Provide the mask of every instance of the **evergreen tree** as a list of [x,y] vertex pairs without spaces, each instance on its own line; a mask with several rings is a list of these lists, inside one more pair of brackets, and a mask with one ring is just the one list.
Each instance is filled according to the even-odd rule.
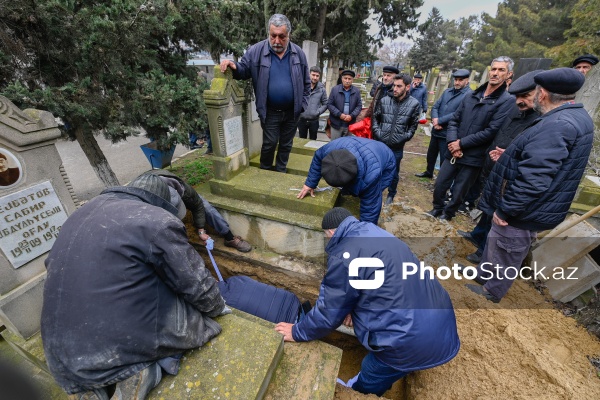
[[409,51],[408,56],[412,67],[419,71],[425,71],[438,66],[442,64],[444,60],[443,48],[444,38],[442,28],[444,24],[444,20],[436,7],[433,7],[426,21],[418,27],[418,31],[421,35],[415,42],[414,46]]

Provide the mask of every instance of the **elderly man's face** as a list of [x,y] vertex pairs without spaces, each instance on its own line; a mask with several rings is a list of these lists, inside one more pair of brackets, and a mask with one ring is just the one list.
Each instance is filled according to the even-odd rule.
[[490,69],[489,76],[489,84],[492,86],[498,86],[508,79],[508,77],[512,75],[512,72],[509,72],[508,67],[508,62],[493,62]]
[[465,87],[469,84],[469,78],[461,78],[455,77],[454,80],[454,88],[458,90],[459,90]]
[[270,25],[269,30],[269,42],[274,52],[279,54],[284,53],[288,46],[289,42],[289,35],[287,31],[287,27],[285,26],[277,27],[273,25]]
[[394,73],[387,72],[383,72],[383,76],[382,80],[384,85],[390,85],[393,81],[393,79],[395,75]]
[[353,80],[354,78],[350,75],[345,75],[343,76],[342,77],[342,82],[344,89],[348,89],[352,86]]
[[1,157],[0,158],[0,172],[3,172],[7,170],[8,168],[8,164],[7,160]]
[[419,78],[413,77],[413,86],[416,87],[420,85],[422,81],[422,78]]
[[592,64],[587,62],[581,62],[574,66],[573,68],[581,72],[585,75],[591,70],[592,66]]
[[523,94],[517,94],[516,97],[516,104],[520,111],[525,111],[534,108],[535,89]]

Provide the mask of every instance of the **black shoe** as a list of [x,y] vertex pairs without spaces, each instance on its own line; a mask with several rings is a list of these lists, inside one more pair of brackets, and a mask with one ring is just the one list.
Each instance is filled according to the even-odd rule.
[[477,247],[479,246],[479,245],[472,236],[471,232],[461,231],[463,230],[457,230],[457,232],[460,236],[464,238]]
[[437,209],[433,209],[429,211],[426,213],[434,217],[438,217],[443,214],[443,210]]
[[471,284],[466,284],[465,286],[470,290],[475,293],[484,297],[488,300],[494,303],[498,303],[502,300],[501,299],[493,295],[486,290],[481,286],[479,286]]
[[481,262],[481,255],[480,255],[476,252],[471,254],[470,254],[465,257],[468,261],[474,264],[478,264],[477,265]]
[[454,218],[453,217],[448,215],[444,213],[443,213],[439,216],[439,220],[443,220],[450,221]]
[[[484,285],[487,281],[487,280],[480,278],[482,277],[477,276],[476,277],[472,279],[472,280],[480,285]],[[463,265],[458,263],[457,264],[459,273],[463,274],[464,276],[464,269],[467,267]]]
[[416,177],[425,178],[429,178],[429,179],[433,178],[433,174],[430,173],[426,171],[424,172],[415,174]]
[[389,206],[390,205],[393,203],[393,196],[388,196],[385,201],[385,206]]
[[116,386],[115,392],[111,400],[144,400],[149,392],[158,385],[162,377],[161,367],[156,362],[145,369],[130,377],[123,381],[117,383]]

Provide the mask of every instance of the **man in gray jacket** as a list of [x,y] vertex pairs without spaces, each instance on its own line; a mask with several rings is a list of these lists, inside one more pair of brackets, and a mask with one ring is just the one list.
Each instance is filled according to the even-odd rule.
[[403,157],[403,150],[405,143],[413,137],[418,126],[421,107],[418,101],[409,94],[411,79],[409,75],[405,74],[399,74],[394,77],[393,88],[393,96],[388,96],[382,98],[379,105],[374,112],[372,120],[372,128],[373,138],[384,143],[391,149],[394,154],[396,163],[395,175],[388,189],[388,194],[385,204],[387,205],[391,204],[396,193],[399,180],[399,175],[400,163]]
[[320,82],[321,72],[320,68],[316,66],[310,68],[311,89],[308,104],[308,108],[299,116],[298,125],[299,137],[306,139],[308,133],[311,140],[316,140],[319,123],[319,117],[327,108],[327,96],[325,86]]

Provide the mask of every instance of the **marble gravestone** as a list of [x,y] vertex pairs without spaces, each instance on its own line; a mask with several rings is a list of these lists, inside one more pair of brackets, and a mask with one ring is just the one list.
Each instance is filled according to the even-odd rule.
[[21,337],[27,338],[39,331],[43,288],[46,273],[44,261],[68,215],[76,210],[76,199],[62,166],[62,162],[54,144],[60,133],[53,116],[48,112],[29,109],[21,111],[5,97],[0,97],[0,324]]

